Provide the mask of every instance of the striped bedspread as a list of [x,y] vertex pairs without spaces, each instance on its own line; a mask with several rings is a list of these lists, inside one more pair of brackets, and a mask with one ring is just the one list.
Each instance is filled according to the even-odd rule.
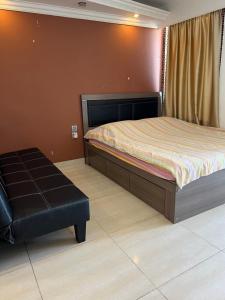
[[209,175],[220,170],[225,169],[225,130],[214,128],[200,126],[172,118],[165,117],[160,118],[146,119],[134,121],[124,121],[107,124],[91,130],[86,134],[85,138],[98,141],[143,161],[167,170],[173,175],[176,180],[177,185],[181,188],[200,177]]

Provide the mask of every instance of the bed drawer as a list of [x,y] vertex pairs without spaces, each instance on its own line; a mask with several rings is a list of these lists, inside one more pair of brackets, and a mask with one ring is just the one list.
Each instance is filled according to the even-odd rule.
[[165,201],[166,195],[165,190],[154,184],[146,180],[145,179],[134,174],[133,173],[130,177],[130,189],[131,193],[132,193],[147,203],[155,209],[163,213],[165,212]]
[[119,184],[123,187],[128,190],[130,189],[129,186],[130,186],[129,181],[129,172],[125,169],[114,163],[109,161],[107,161],[107,176]]
[[100,172],[106,175],[107,175],[107,161],[102,157],[98,155],[96,155],[94,151],[90,151],[89,154],[89,164],[99,171]]

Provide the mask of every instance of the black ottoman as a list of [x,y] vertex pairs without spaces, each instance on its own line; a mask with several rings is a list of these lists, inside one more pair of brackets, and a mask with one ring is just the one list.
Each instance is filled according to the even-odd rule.
[[82,243],[85,239],[86,231],[86,222],[90,219],[89,210],[89,202],[87,196],[84,194],[57,168],[36,148],[33,148],[0,155],[0,239],[4,239],[11,243],[23,242],[38,236],[57,230],[74,225],[77,241]]

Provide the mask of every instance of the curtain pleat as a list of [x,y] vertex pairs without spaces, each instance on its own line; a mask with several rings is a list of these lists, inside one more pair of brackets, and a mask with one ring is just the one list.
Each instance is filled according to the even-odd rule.
[[223,11],[223,36],[221,50],[221,57],[220,76],[220,95],[219,108],[219,112],[220,126],[223,128],[225,128],[225,37],[224,24],[224,20],[225,8]]
[[220,51],[222,28],[222,11],[217,11],[212,13],[199,17],[174,25],[169,27],[168,53],[167,62],[166,89],[166,115],[181,119],[186,121],[208,126],[219,127],[219,79]]

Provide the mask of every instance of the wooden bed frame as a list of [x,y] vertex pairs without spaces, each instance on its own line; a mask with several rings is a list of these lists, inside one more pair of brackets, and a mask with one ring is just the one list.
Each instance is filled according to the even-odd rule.
[[[210,209],[225,203],[225,170],[216,172],[209,176],[203,177],[187,185],[183,189],[179,189],[175,181],[170,181],[160,178],[138,168],[123,161],[108,153],[93,146],[86,139],[85,144],[85,162],[119,184],[124,188],[147,203],[152,207],[161,213],[172,222],[176,223]],[[89,130],[88,121],[89,102],[97,100],[96,104],[99,108],[105,101],[119,105],[124,101],[133,98],[135,103],[141,99],[143,103],[143,94],[126,95],[82,95],[82,101],[83,111],[84,131]],[[151,101],[157,97],[159,102],[161,103],[160,96],[155,93],[146,95],[146,101]],[[161,115],[161,104],[158,104],[158,116]],[[121,99],[116,103],[114,99]]]

